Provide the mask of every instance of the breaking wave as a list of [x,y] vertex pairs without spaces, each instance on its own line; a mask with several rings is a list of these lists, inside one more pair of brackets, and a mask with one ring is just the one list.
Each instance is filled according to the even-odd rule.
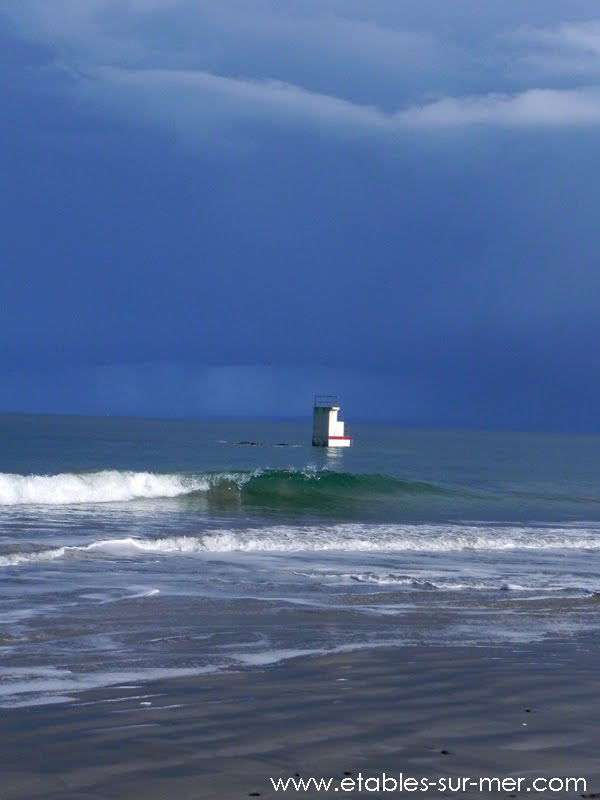
[[360,501],[377,500],[385,496],[452,494],[451,490],[428,483],[411,481],[388,475],[340,473],[325,469],[321,470],[264,469],[251,472],[189,474],[182,473],[164,474],[145,472],[110,470],[50,475],[24,475],[0,473],[0,506],[33,505],[63,505],[123,502],[142,499],[169,498],[199,494],[216,503],[241,502],[250,505],[281,507],[290,509],[335,507]]
[[291,553],[335,551],[350,552],[432,552],[535,550],[542,551],[565,550],[600,550],[600,530],[594,529],[446,525],[390,525],[343,524],[327,526],[276,526],[238,530],[209,531],[197,536],[172,536],[156,538],[139,538],[131,537],[100,540],[84,545],[63,546],[34,551],[7,553],[0,555],[0,566],[10,566],[77,556],[121,558],[134,558],[143,554],[164,555],[176,554],[245,553]]
[[55,475],[23,475],[0,473],[0,506],[29,505],[62,505],[116,502],[163,497],[171,498],[207,489],[209,485],[205,479],[174,474],[170,475],[163,475],[147,472],[106,470],[89,473],[63,473]]

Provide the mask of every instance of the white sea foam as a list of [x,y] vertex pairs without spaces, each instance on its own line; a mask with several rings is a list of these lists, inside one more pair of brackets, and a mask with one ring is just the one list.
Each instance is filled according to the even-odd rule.
[[534,586],[500,580],[460,580],[453,578],[436,577],[420,578],[392,573],[358,573],[338,575],[338,578],[354,580],[360,583],[372,583],[379,585],[407,586],[418,589],[434,589],[446,591],[462,591],[466,590],[487,591],[507,591],[518,592],[539,591],[540,587],[547,591],[563,591],[573,587],[565,585],[548,585],[538,584]]
[[51,561],[56,559],[62,557],[69,548],[64,547],[60,547],[34,552],[23,552],[11,553],[0,556],[0,566],[16,566],[22,564],[33,563],[43,561]]
[[340,585],[352,583],[373,584],[377,586],[390,586],[401,589],[405,587],[409,590],[471,591],[514,592],[524,593],[539,592],[577,592],[587,594],[595,589],[595,581],[593,587],[577,585],[575,576],[562,583],[546,583],[543,575],[529,575],[526,583],[507,580],[501,577],[491,577],[483,579],[461,576],[461,578],[441,575],[414,575],[390,572],[357,572],[353,573],[322,571],[321,570],[305,572],[298,571],[294,573],[301,577]]
[[[276,526],[271,528],[207,533],[193,543],[187,543],[185,548],[219,552],[300,552],[323,551],[367,552],[444,552],[474,550],[516,550],[600,549],[600,532],[596,529],[565,529],[561,527],[506,527],[451,525],[403,525],[346,524],[342,525],[311,527],[298,527]],[[169,540],[164,540],[167,548]]]
[[0,473],[0,506],[31,505],[62,505],[115,502],[163,497],[170,498],[198,491],[207,491],[210,487],[209,479],[205,478],[173,474],[160,474],[156,473],[110,470],[88,473],[64,473],[53,475],[23,475]]
[[210,531],[198,536],[174,536],[151,539],[130,537],[99,540],[86,545],[58,547],[46,550],[10,553],[0,556],[0,566],[13,566],[27,563],[53,560],[69,556],[92,555],[129,558],[144,554],[157,555],[207,553],[292,553],[338,551],[343,552],[434,552],[535,550],[543,551],[562,550],[600,550],[600,531],[592,528],[582,529],[565,528],[468,526],[462,525],[388,525],[346,524],[329,526],[278,526],[241,530]]

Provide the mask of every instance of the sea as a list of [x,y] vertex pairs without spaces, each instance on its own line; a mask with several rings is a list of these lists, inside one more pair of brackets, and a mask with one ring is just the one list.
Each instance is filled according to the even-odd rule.
[[0,707],[83,702],[88,689],[135,688],[143,699],[156,679],[244,670],[266,670],[294,657],[390,646],[508,646],[548,639],[572,639],[600,629],[600,436],[422,429],[355,423],[351,449],[312,448],[310,420],[178,420],[0,414]]

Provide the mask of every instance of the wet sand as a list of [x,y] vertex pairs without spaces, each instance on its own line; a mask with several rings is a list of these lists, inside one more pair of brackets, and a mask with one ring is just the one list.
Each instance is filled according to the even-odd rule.
[[[293,660],[271,667],[152,683],[133,688],[116,687],[82,694],[75,703],[0,710],[0,799],[5,800],[84,800],[112,798],[123,800],[188,800],[280,796],[333,797],[335,792],[275,792],[269,777],[336,777],[378,776],[381,772],[418,778],[447,776],[586,777],[588,793],[600,792],[600,733],[598,691],[598,644],[590,637],[578,640],[479,648],[399,647]],[[416,792],[414,796],[487,796],[474,789],[463,793]],[[513,796],[578,797],[581,793],[571,791]],[[341,796],[395,796],[350,792]]]

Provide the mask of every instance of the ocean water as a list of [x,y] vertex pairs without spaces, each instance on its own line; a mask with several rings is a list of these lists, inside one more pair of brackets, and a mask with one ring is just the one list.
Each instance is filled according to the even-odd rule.
[[310,447],[311,421],[188,421],[5,415],[0,418],[0,707],[59,702],[79,702],[86,688],[133,686],[143,698],[155,678],[242,669],[265,669],[295,655],[333,652],[390,645],[517,643],[551,637],[577,637],[600,627],[600,437],[407,429],[355,424],[352,449],[322,450]]

